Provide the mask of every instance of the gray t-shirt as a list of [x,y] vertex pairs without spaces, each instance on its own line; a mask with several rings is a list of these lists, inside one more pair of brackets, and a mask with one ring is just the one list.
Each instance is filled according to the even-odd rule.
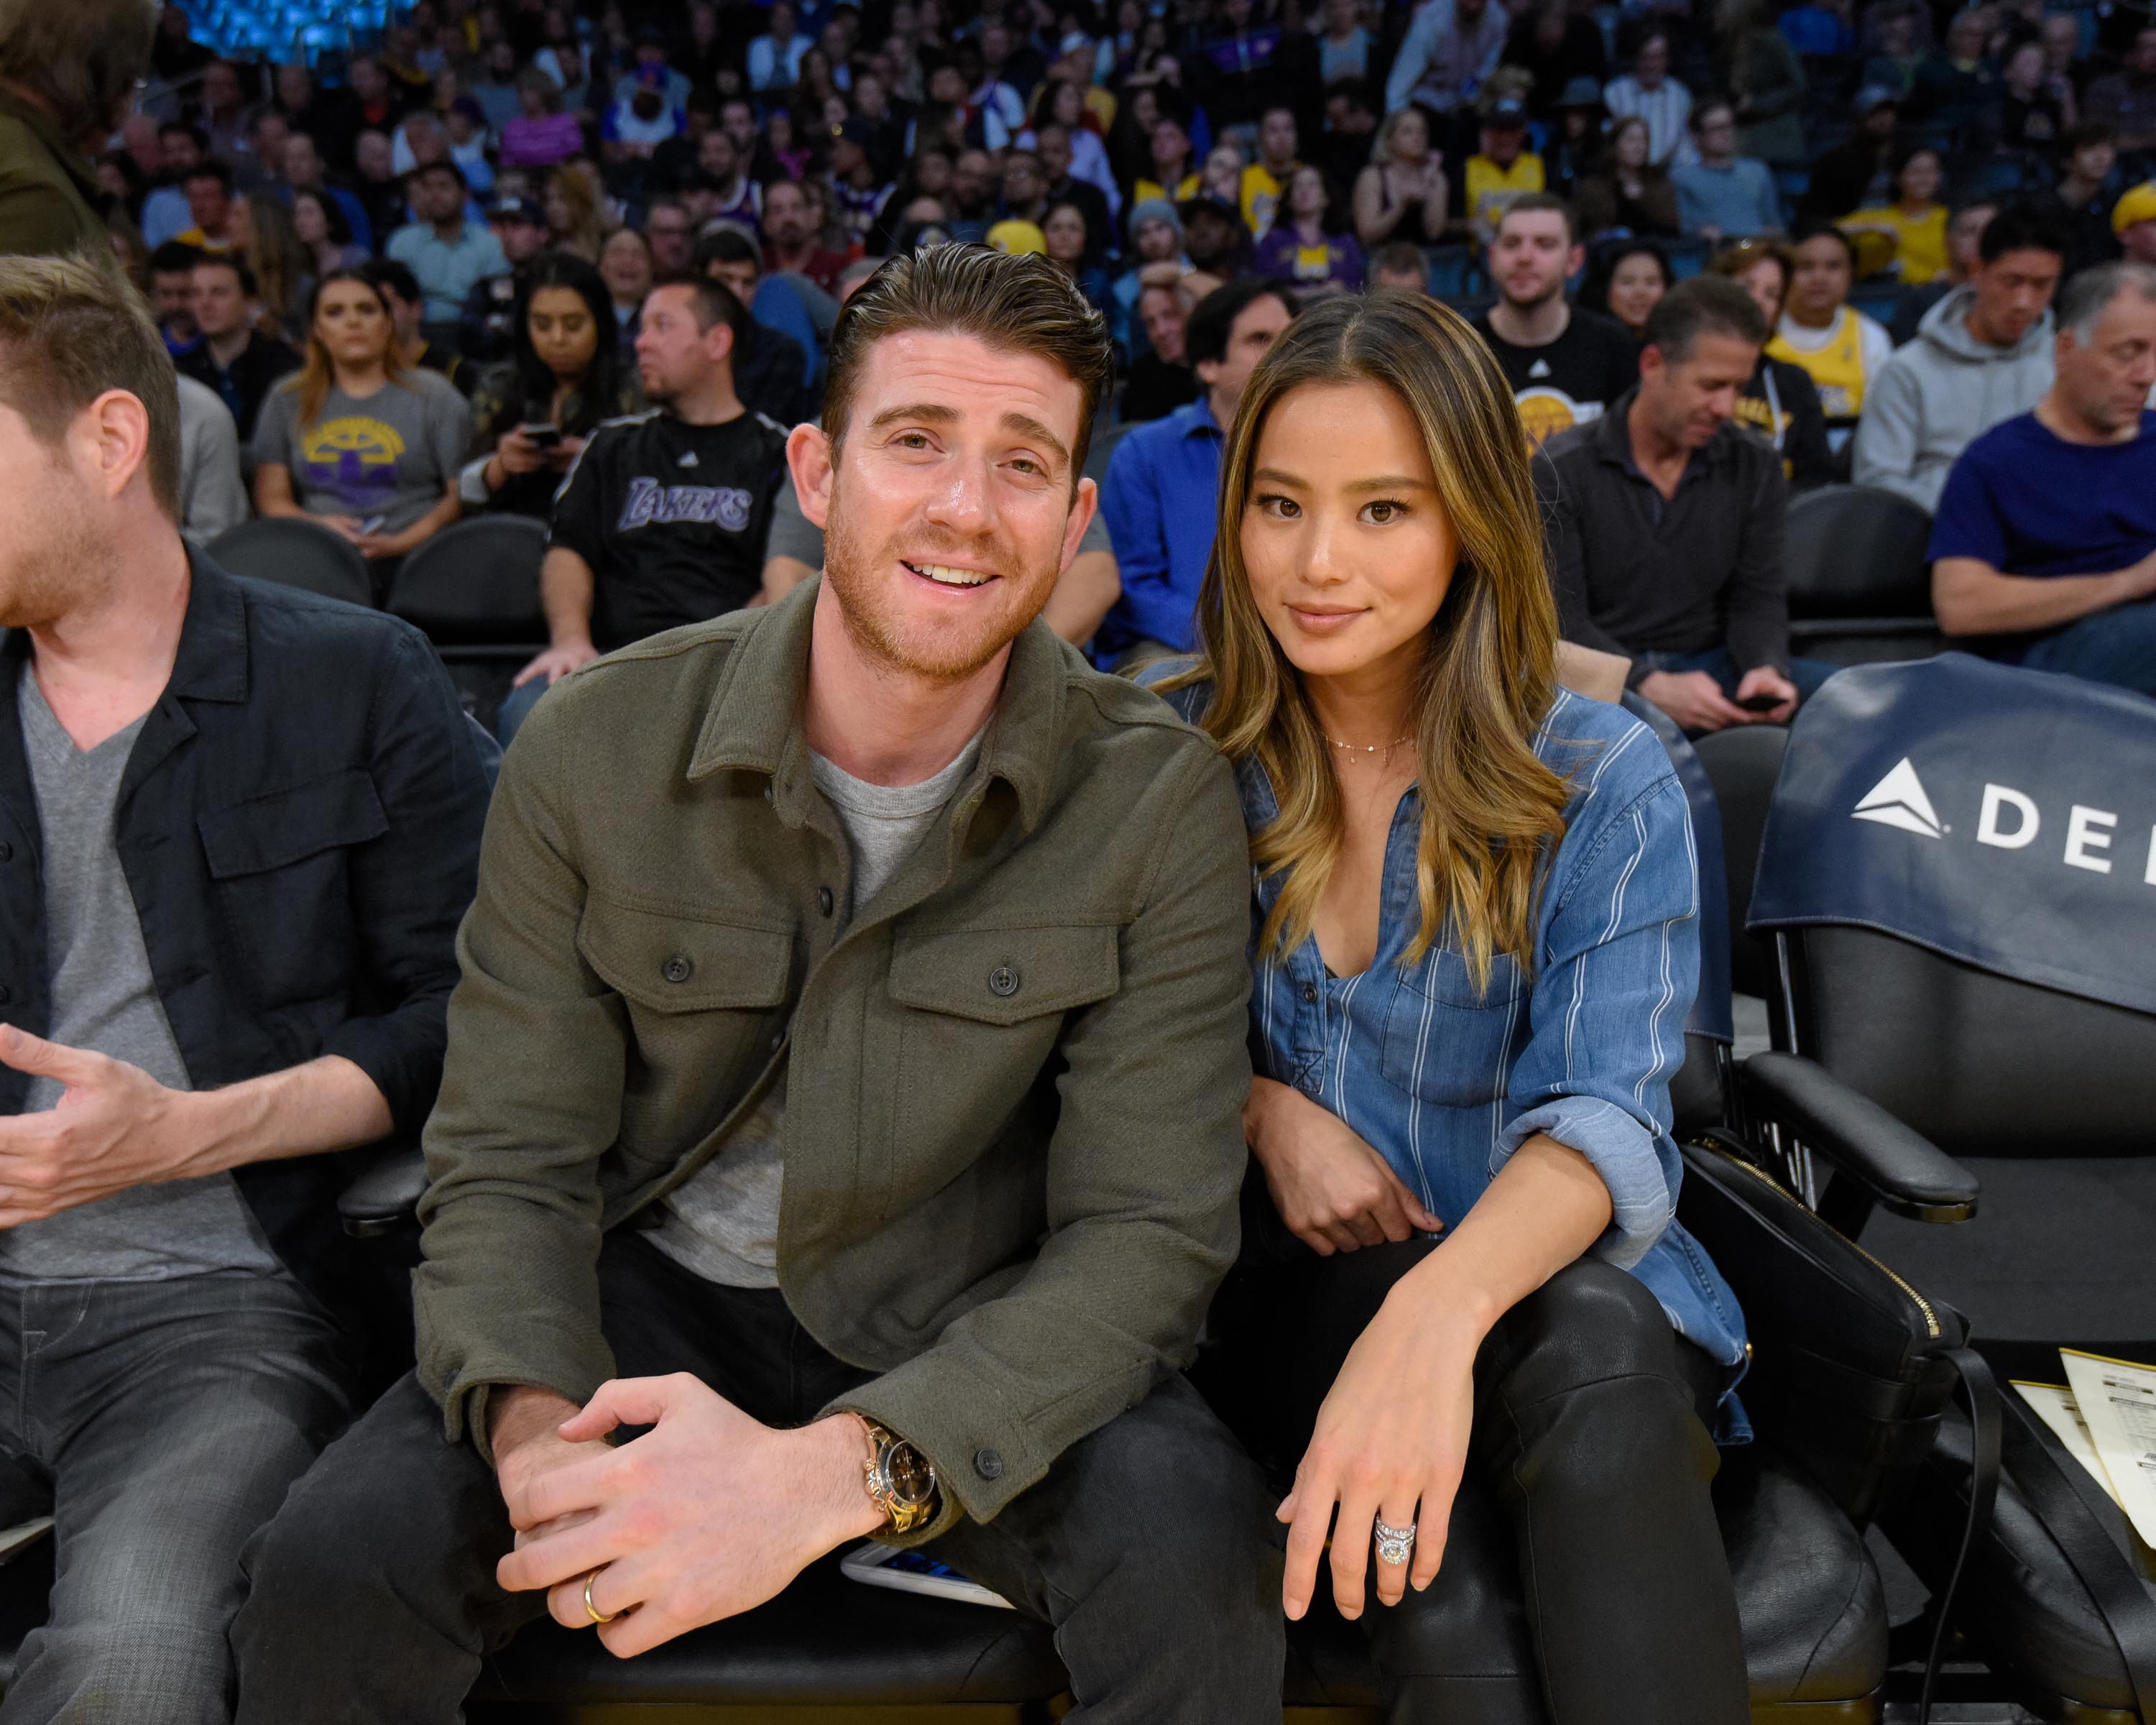
[[[734,1129],[711,1160],[664,1200],[653,1243],[682,1266],[706,1280],[736,1287],[777,1288],[777,1248],[783,1168],[783,1137],[787,1080],[782,1070],[756,1110]],[[978,756],[978,733],[949,765],[917,785],[890,788],[859,780],[812,751],[809,762],[815,782],[839,814],[850,854],[852,902],[834,907],[842,929],[856,904],[867,904],[914,852]]]
[[[39,815],[52,1002],[49,1040],[130,1063],[171,1090],[192,1087],[152,978],[138,916],[114,841],[118,793],[142,720],[85,752],[79,750],[52,711],[28,668],[19,679],[18,707]],[[142,1186],[0,1233],[0,1274],[21,1279],[148,1281],[232,1270],[274,1275],[280,1267],[228,1173]],[[51,1110],[64,1091],[59,1081],[41,1076],[30,1080],[22,1112]]]
[[272,388],[261,408],[252,446],[255,465],[275,464],[289,468],[295,501],[309,514],[351,516],[364,522],[380,516],[382,531],[400,531],[433,509],[455,484],[471,434],[470,408],[454,387],[438,373],[414,368],[363,398],[332,387],[316,421],[303,428],[299,423],[300,398],[295,377]]

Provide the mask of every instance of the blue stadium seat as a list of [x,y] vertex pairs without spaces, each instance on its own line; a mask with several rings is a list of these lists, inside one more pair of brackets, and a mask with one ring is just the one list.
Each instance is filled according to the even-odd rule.
[[1432,295],[1444,300],[1481,291],[1486,284],[1486,276],[1478,251],[1471,246],[1458,244],[1430,246],[1424,249],[1429,268],[1429,290]]
[[1686,237],[1662,242],[1676,278],[1681,280],[1697,275],[1702,271],[1712,253],[1712,243],[1702,238]]

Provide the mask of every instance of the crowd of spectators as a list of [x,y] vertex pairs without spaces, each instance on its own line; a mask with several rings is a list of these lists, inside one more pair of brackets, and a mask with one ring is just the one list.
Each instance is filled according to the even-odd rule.
[[[1062,615],[1105,664],[1185,646],[1209,542],[1221,429],[1263,346],[1301,305],[1386,287],[1438,292],[1471,318],[1540,443],[1630,414],[1632,472],[1680,360],[1650,335],[1658,304],[1702,267],[1744,290],[1765,335],[1717,424],[1765,439],[1790,490],[1855,479],[1933,509],[1969,443],[2035,408],[2052,388],[2059,286],[2116,259],[2156,260],[2156,35],[2132,15],[1902,0],[1705,7],[1451,0],[1402,4],[1012,0],[574,7],[553,0],[419,0],[358,53],[269,64],[216,58],[168,7],[144,96],[91,162],[114,253],[151,298],[177,367],[228,413],[189,390],[189,530],[204,541],[246,512],[306,514],[357,542],[380,573],[465,511],[507,511],[552,521],[593,439],[616,419],[753,426],[758,471],[728,479],[747,501],[682,527],[716,567],[639,628],[782,592],[801,559],[764,540],[769,521],[800,523],[775,434],[820,412],[824,356],[843,299],[892,252],[952,239],[1045,254],[1107,318],[1119,359],[1112,420],[1137,429],[1104,466],[1106,584]],[[654,289],[693,278],[698,341],[725,349],[718,419],[675,416],[655,388],[645,340]],[[629,634],[595,639],[608,572],[557,530],[547,598],[553,641],[511,704],[511,725],[558,672]],[[1657,691],[1663,637],[1627,641],[1578,613],[1580,639],[1621,645]],[[672,580],[624,542],[625,593]],[[1669,549],[1716,567],[1730,560],[1679,533]],[[1784,646],[1734,667],[1795,675]],[[1720,472],[1727,440],[1705,439],[1686,458]],[[1779,551],[1746,570],[1779,595]],[[1676,699],[1686,720],[1738,707]],[[1724,294],[1711,342],[1735,341]]]

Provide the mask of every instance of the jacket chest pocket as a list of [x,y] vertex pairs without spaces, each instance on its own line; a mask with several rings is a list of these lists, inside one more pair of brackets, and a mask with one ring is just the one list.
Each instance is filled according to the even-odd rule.
[[790,929],[717,923],[689,913],[621,904],[594,896],[588,901],[576,939],[584,961],[625,1002],[643,1068],[628,1075],[628,1100],[680,1086],[665,1099],[669,1105],[692,1091],[706,1097],[706,1106],[690,1108],[691,1117],[731,1106],[783,1040],[792,978],[793,940]]
[[349,993],[362,961],[351,898],[350,852],[387,834],[389,824],[372,780],[362,769],[349,768],[234,805],[198,812],[198,829],[228,942],[242,954],[265,1004],[289,1005]]
[[1465,1107],[1484,1106],[1505,1096],[1516,1049],[1526,1029],[1530,993],[1525,976],[1511,955],[1494,957],[1486,988],[1477,988],[1463,954],[1450,949],[1435,949],[1415,965],[1401,972],[1389,1009],[1381,1050],[1382,1076],[1411,1096],[1442,1105]]
[[886,992],[901,1009],[897,1142],[927,1157],[961,1165],[972,1161],[1011,1117],[1050,1068],[1068,1012],[1113,996],[1118,986],[1117,930],[1111,925],[902,932],[895,942]]

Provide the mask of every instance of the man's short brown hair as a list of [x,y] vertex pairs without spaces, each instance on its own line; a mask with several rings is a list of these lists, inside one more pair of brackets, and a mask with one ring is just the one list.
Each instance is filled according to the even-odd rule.
[[1081,408],[1072,460],[1071,488],[1074,494],[1087,453],[1094,417],[1113,382],[1112,347],[1105,321],[1072,281],[1043,255],[999,253],[983,244],[953,243],[892,257],[845,303],[832,334],[822,425],[834,445],[843,439],[860,371],[875,341],[911,330],[969,336],[992,347],[1038,355],[1062,370],[1081,387]]
[[38,440],[57,449],[75,418],[100,396],[116,388],[141,400],[148,417],[147,475],[153,495],[170,519],[179,520],[180,431],[176,372],[160,335],[139,298],[117,277],[81,257],[0,257],[0,402],[20,414]]

